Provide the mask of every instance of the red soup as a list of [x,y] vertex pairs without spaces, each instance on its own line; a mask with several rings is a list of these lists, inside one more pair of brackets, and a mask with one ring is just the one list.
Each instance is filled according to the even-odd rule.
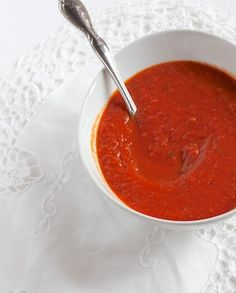
[[196,220],[215,216],[236,208],[236,80],[231,76],[209,65],[190,61],[176,61],[161,64],[148,68],[137,74],[127,81],[128,88],[138,108],[137,117],[131,118],[127,112],[126,107],[119,93],[115,92],[110,99],[103,112],[97,129],[96,146],[98,159],[101,171],[106,181],[115,194],[128,206],[135,210],[154,217],[173,220]]

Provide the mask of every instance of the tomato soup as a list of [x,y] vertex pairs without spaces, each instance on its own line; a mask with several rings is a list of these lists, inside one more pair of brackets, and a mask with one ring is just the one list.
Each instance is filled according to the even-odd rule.
[[121,201],[131,208],[142,213],[158,218],[183,221],[196,220],[212,217],[236,208],[236,80],[228,74],[212,66],[198,62],[186,61],[177,61],[159,64],[146,69],[127,80],[127,86],[138,108],[136,117],[130,117],[122,98],[117,91],[112,95],[103,112],[98,125],[96,136],[96,148],[99,165],[104,178],[111,189]]

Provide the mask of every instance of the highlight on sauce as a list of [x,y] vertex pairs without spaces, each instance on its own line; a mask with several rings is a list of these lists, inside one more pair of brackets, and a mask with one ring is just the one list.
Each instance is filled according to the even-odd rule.
[[226,212],[235,208],[236,202],[236,80],[228,74],[216,68],[206,64],[190,61],[175,61],[155,65],[138,73],[127,81],[127,86],[138,108],[137,115],[133,118],[129,116],[124,103],[119,93],[115,92],[111,97],[102,114],[98,125],[96,139],[96,152],[101,171],[108,185],[121,201],[131,208],[145,214],[158,218],[183,221],[196,220],[212,217]]

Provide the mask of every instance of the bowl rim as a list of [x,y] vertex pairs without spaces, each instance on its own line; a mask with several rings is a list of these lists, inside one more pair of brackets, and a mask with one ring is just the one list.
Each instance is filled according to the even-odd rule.
[[[216,221],[222,220],[231,216],[236,212],[236,207],[231,210],[219,215],[207,218],[196,220],[191,220],[185,221],[165,219],[152,216],[145,214],[133,209],[120,200],[105,181],[105,178],[100,178],[104,181],[102,185],[97,179],[96,179],[88,166],[84,157],[82,147],[80,141],[82,130],[81,128],[84,110],[86,106],[88,98],[93,90],[100,75],[104,72],[105,68],[103,66],[99,71],[95,78],[93,80],[85,97],[80,111],[78,125],[78,145],[79,153],[86,170],[93,179],[93,180],[100,190],[111,200],[122,209],[127,211],[132,214],[142,218],[146,220],[150,220],[160,224],[173,225],[181,227],[194,226],[206,224],[209,224]],[[124,47],[117,52],[114,56],[115,58],[121,52],[126,49],[134,45],[137,45],[142,42],[150,38],[154,38],[161,35],[168,34],[172,34],[179,33],[181,34],[188,33],[205,36],[227,43],[235,47],[236,50],[236,45],[232,42],[213,34],[199,30],[189,29],[171,29],[169,30],[159,31],[148,34],[141,37],[129,43]],[[110,192],[104,187],[105,183],[110,191]],[[92,148],[89,150],[92,152]],[[101,176],[102,177],[102,174],[98,174]]]

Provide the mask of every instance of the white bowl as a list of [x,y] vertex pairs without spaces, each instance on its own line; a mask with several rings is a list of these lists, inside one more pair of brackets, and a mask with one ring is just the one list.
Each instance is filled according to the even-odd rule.
[[[132,43],[118,53],[115,57],[118,67],[124,79],[127,79],[143,69],[158,63],[175,60],[192,60],[206,62],[224,69],[234,74],[236,73],[236,46],[218,37],[203,32],[182,30],[170,31],[159,32],[140,39]],[[91,135],[94,124],[98,116],[108,99],[115,89],[114,84],[104,68],[99,74],[93,83],[83,106],[79,126],[79,148],[82,159],[87,169],[94,181],[99,187],[103,193],[107,195],[113,202],[135,215],[141,217],[152,220],[166,228],[173,229],[194,229],[225,218],[233,214],[235,210],[230,211],[215,217],[193,221],[176,221],[161,219],[142,214],[126,206],[111,190],[103,178],[100,171],[98,169],[97,162],[91,147]]]

